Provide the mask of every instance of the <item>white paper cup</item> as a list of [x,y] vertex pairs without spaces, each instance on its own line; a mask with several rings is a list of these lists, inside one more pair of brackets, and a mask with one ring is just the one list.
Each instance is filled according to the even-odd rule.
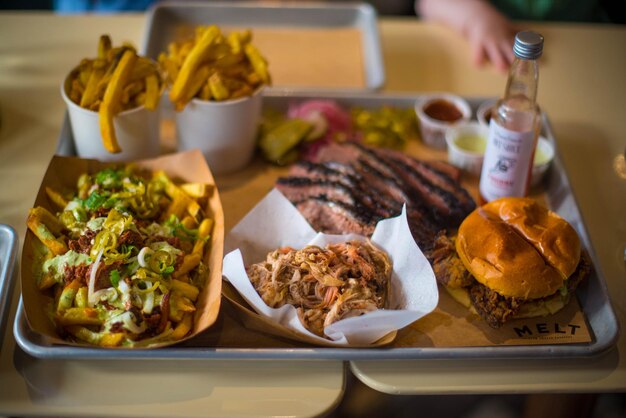
[[[426,96],[417,102],[415,108],[417,116],[419,121],[420,133],[423,142],[431,147],[439,149],[446,149],[446,144],[445,134],[448,128],[464,123],[470,120],[472,114],[470,104],[465,100],[458,96],[446,93],[439,93]],[[462,114],[461,118],[453,122],[448,122],[432,118],[426,114],[425,110],[427,106],[437,100],[442,100],[452,103]]]
[[233,172],[243,168],[250,163],[255,150],[258,128],[261,116],[262,88],[256,91],[253,95],[233,100],[223,101],[210,101],[194,99],[188,103],[182,111],[176,113],[175,117],[179,150],[200,149],[204,155],[212,172],[216,174],[224,174]]
[[118,153],[110,153],[104,146],[101,134],[98,112],[92,111],[81,107],[68,98],[66,87],[68,77],[61,86],[61,94],[67,106],[71,126],[77,153],[79,157],[97,159],[103,161],[125,161],[148,158],[157,156],[160,152],[159,131],[159,110],[151,111],[142,106],[137,108],[124,111],[114,116],[114,128],[118,143],[122,151]]
[[[452,164],[476,176],[480,176],[484,155],[484,148],[487,142],[489,132],[487,127],[483,126],[477,122],[467,122],[467,123],[456,126],[447,130],[446,135],[446,139],[448,150],[448,161]],[[473,139],[472,143],[475,147],[469,146],[470,139]]]

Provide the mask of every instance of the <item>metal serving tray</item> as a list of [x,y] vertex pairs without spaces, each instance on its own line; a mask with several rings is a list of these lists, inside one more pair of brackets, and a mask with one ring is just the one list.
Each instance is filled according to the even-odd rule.
[[[383,86],[385,77],[377,23],[377,12],[371,5],[364,3],[318,2],[286,3],[232,2],[169,2],[165,1],[154,6],[148,11],[147,25],[141,52],[155,60],[161,51],[167,51],[167,46],[172,40],[177,39],[177,34],[182,26],[190,26],[215,24],[221,27],[234,27],[249,28],[253,31],[258,28],[289,29],[297,28],[306,29],[356,29],[360,34],[363,71],[365,85],[358,88],[347,88],[344,90],[374,90]],[[296,89],[300,91],[310,89],[301,85],[273,85],[269,90]],[[317,66],[332,68],[333,63],[317,63]],[[325,86],[314,86],[309,88],[319,91]],[[333,86],[334,90],[341,88],[345,86]]]
[[17,277],[16,261],[17,257],[18,241],[17,235],[13,229],[9,226],[4,224],[0,224],[0,348],[2,347],[8,313],[15,284]]
[[[590,253],[595,269],[587,280],[583,282],[577,291],[577,297],[586,316],[593,339],[590,343],[543,345],[436,348],[426,347],[341,348],[306,346],[291,342],[285,342],[245,328],[235,319],[236,315],[228,303],[224,303],[220,314],[221,322],[198,337],[176,346],[152,350],[112,350],[51,345],[30,330],[20,301],[14,328],[15,338],[20,347],[33,357],[48,358],[96,359],[325,359],[356,360],[395,359],[456,359],[589,357],[598,355],[610,349],[616,342],[619,332],[619,326],[609,299],[606,285],[568,179],[555,144],[555,158],[545,180],[546,194],[549,207],[569,221],[579,233],[583,245]],[[393,95],[373,94],[355,96],[347,93],[290,94],[273,92],[265,95],[263,105],[278,110],[285,110],[289,103],[315,98],[326,98],[335,100],[341,105],[348,107],[378,108],[387,105],[403,108],[412,108],[420,94]],[[59,140],[57,152],[64,155],[74,155],[73,137],[66,118]],[[554,139],[547,117],[543,114],[543,135],[554,144]],[[483,100],[478,98],[467,98],[474,111]]]

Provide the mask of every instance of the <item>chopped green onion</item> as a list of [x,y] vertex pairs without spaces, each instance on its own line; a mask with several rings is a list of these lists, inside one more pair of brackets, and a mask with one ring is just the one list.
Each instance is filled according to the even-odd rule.
[[93,211],[97,210],[99,208],[106,202],[107,198],[103,196],[96,191],[93,191],[89,196],[83,203],[83,204],[88,210]]
[[112,189],[121,186],[122,171],[111,168],[107,168],[102,170],[95,175],[95,182],[99,185],[106,189]]
[[121,279],[121,277],[118,270],[112,270],[110,273],[110,278],[111,284],[115,287],[117,287]]

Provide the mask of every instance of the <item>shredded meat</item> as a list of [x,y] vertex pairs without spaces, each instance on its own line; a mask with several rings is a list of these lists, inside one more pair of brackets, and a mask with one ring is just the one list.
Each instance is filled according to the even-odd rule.
[[157,242],[163,241],[176,248],[181,249],[181,242],[180,238],[176,237],[168,237],[159,235],[155,235],[157,236],[152,237],[147,241],[146,241],[144,245],[148,245],[152,243]]
[[428,253],[428,257],[431,262],[437,281],[442,284],[451,288],[458,288],[470,286],[474,281],[473,277],[465,267],[458,255],[455,248],[455,237],[450,237],[446,235],[445,231],[441,231],[436,238],[432,250]]
[[323,328],[343,318],[358,316],[385,306],[391,275],[391,264],[386,254],[373,246],[370,242],[351,241],[349,242],[329,245],[324,249],[317,246],[308,246],[300,250],[289,248],[282,248],[269,253],[264,262],[251,265],[247,269],[251,282],[266,304],[274,308],[289,304],[297,307],[299,317],[305,327],[315,334],[323,336]]
[[140,248],[143,247],[144,241],[140,233],[133,230],[124,230],[120,235],[118,241],[118,245],[133,245]]
[[74,265],[76,266],[65,265],[64,272],[64,282],[66,286],[76,279],[80,279],[82,283],[87,283],[87,278],[90,267],[86,264]]
[[117,261],[108,265],[102,262],[101,262],[96,275],[94,286],[95,291],[108,288],[112,286],[110,279],[110,273],[114,270],[119,269],[122,264],[122,261]]
[[469,294],[472,305],[480,316],[493,328],[499,328],[510,318],[516,314],[519,310],[522,300],[517,298],[511,298],[503,296],[476,281],[469,289]]
[[69,240],[68,247],[72,250],[76,252],[85,254],[89,254],[92,246],[92,241],[96,234],[97,233],[88,229],[78,239],[74,240]]
[[576,289],[582,280],[583,280],[590,274],[592,267],[591,262],[587,253],[583,252],[580,259],[579,263],[575,271],[568,279],[565,284],[569,293],[573,293]]
[[[481,317],[493,327],[498,328],[509,319],[517,314],[525,303],[535,303],[550,299],[554,296],[552,295],[543,298],[528,300],[524,300],[520,298],[511,298],[503,296],[491,290],[476,281],[469,289],[470,299],[473,306]],[[573,294],[581,281],[587,277],[591,270],[591,265],[587,254],[583,252],[576,270],[565,282],[568,294]]]

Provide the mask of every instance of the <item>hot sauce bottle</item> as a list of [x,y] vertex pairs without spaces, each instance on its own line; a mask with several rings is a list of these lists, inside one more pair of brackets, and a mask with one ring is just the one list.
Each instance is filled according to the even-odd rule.
[[506,196],[525,196],[528,192],[534,155],[540,129],[540,111],[536,101],[538,81],[538,66],[537,59],[541,56],[543,47],[543,37],[535,32],[525,31],[516,34],[513,50],[515,58],[510,69],[504,95],[496,104],[490,122],[488,139],[480,179],[479,189],[481,204]]

